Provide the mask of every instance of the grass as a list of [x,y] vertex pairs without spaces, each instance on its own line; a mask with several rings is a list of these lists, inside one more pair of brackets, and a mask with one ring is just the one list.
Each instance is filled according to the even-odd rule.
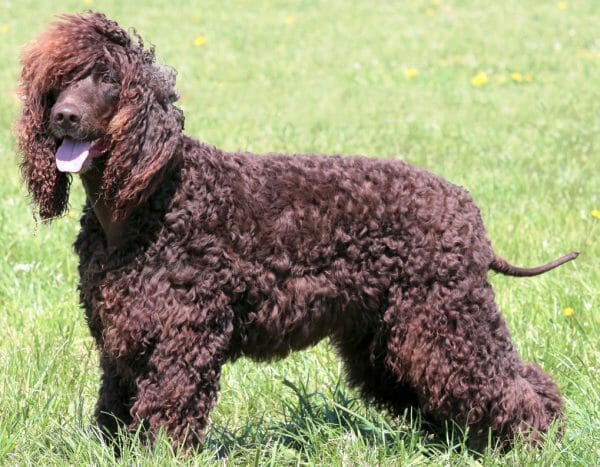
[[128,27],[134,25],[146,40],[155,44],[161,61],[177,68],[187,133],[215,145],[234,150],[360,154],[403,159],[468,188],[478,202],[495,250],[518,265],[536,264],[575,249],[582,253],[577,261],[536,279],[492,277],[497,297],[522,357],[541,364],[557,381],[565,398],[567,427],[562,441],[551,437],[543,449],[532,451],[520,445],[506,455],[491,449],[477,457],[450,435],[431,439],[420,428],[418,413],[411,419],[393,419],[363,405],[343,383],[343,371],[327,343],[272,365],[257,365],[244,359],[226,367],[220,398],[203,452],[178,457],[162,437],[152,451],[130,437],[119,462],[128,465],[198,464],[461,465],[597,465],[600,454],[599,340],[600,312],[600,220],[592,214],[600,208],[600,89],[596,83],[600,70],[600,6],[592,0],[562,2],[525,0],[485,3],[465,0],[381,1],[176,1],[168,7],[158,0],[143,2],[21,0],[0,5],[0,172],[3,176],[0,190],[0,465],[111,465],[116,462],[111,451],[100,443],[90,421],[98,383],[97,356],[77,302],[77,265],[71,247],[83,198],[81,186],[75,182],[71,199],[73,215],[47,226],[36,223],[20,180],[12,126],[20,107],[14,92],[17,85],[19,48],[42,30],[54,13],[99,9]]

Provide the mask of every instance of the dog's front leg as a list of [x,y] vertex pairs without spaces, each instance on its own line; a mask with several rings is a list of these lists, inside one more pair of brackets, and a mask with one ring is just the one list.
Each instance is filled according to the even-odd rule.
[[149,359],[146,373],[137,380],[137,394],[131,410],[132,420],[129,429],[137,429],[141,424],[143,428],[142,434],[152,440],[162,431],[170,438],[174,446],[195,446],[201,441],[208,422],[209,412],[216,403],[222,366],[227,352],[232,328],[230,310],[223,306],[222,300],[214,300],[213,303],[203,303],[203,309],[193,314],[180,312],[186,308],[180,308],[176,311],[177,315],[165,328]]
[[99,396],[95,412],[95,417],[103,435],[110,441],[114,440],[120,429],[123,430],[131,421],[130,411],[131,403],[134,393],[134,388],[132,384],[128,382],[119,374],[114,361],[102,356],[100,363],[102,370],[101,387],[100,385]]

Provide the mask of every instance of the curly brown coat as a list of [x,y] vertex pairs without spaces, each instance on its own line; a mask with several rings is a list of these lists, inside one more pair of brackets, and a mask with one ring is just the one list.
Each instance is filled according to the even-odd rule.
[[[467,191],[406,163],[355,157],[293,156],[228,153],[184,136],[182,114],[173,104],[176,99],[174,72],[154,64],[154,53],[100,13],[62,17],[23,53],[22,92],[24,104],[19,130],[22,172],[42,218],[58,217],[67,207],[70,176],[58,170],[54,156],[63,137],[84,138],[62,122],[64,109],[57,109],[100,66],[118,76],[118,97],[108,119],[95,125],[101,143],[90,168],[81,176],[88,195],[75,248],[79,256],[80,295],[90,329],[100,352],[102,379],[96,416],[101,427],[112,434],[123,424],[133,430],[142,422],[152,438],[162,427],[177,445],[199,443],[217,397],[222,365],[243,355],[269,361],[312,345],[328,335],[346,365],[349,383],[359,389],[364,397],[400,416],[407,407],[416,406],[435,421],[454,420],[484,439],[489,429],[496,439],[510,441],[518,433],[544,432],[561,414],[561,399],[554,382],[535,365],[522,362],[513,348],[506,324],[497,309],[487,275],[490,268],[510,274],[536,274],[574,257],[570,256],[537,270],[518,269],[496,257],[487,238],[478,209]],[[110,82],[102,76],[89,82]],[[84,110],[76,118],[90,119]]]

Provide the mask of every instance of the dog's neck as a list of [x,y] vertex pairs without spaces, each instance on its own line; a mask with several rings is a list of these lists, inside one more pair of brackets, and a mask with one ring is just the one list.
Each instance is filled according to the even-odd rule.
[[111,208],[108,206],[101,193],[102,169],[94,167],[80,175],[87,197],[92,207],[97,218],[103,229],[108,247],[118,247],[123,240],[125,228],[125,221],[113,221]]

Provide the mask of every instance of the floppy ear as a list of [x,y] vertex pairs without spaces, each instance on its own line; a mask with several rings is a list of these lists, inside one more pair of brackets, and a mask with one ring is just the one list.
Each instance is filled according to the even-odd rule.
[[21,157],[21,171],[32,199],[38,205],[41,218],[45,220],[59,216],[66,210],[71,179],[71,175],[57,171],[55,160],[56,142],[49,132],[48,123],[52,104],[51,93],[86,74],[90,69],[103,55],[102,38],[98,32],[101,25],[113,34],[113,41],[119,44],[118,39],[126,46],[128,38],[124,32],[119,36],[116,23],[109,21],[101,14],[90,14],[86,16],[61,16],[62,21],[53,24],[21,52],[22,67],[19,92],[23,105],[20,117],[16,125],[18,145]]
[[48,133],[46,126],[49,110],[47,93],[37,89],[33,89],[35,80],[29,75],[31,71],[26,67],[22,74],[22,83],[26,83],[19,89],[23,100],[23,107],[20,119],[17,123],[18,146],[21,156],[20,168],[30,194],[34,202],[38,205],[40,217],[44,220],[49,220],[62,214],[67,208],[68,196],[71,179],[70,175],[58,171],[54,161],[55,141]]
[[183,113],[172,104],[178,97],[174,89],[175,73],[149,64],[122,65],[121,91],[119,107],[109,126],[109,131],[112,142],[111,154],[104,172],[102,192],[105,198],[113,206],[113,220],[125,219],[135,207],[144,202],[154,193],[164,174],[176,160],[183,129]]

